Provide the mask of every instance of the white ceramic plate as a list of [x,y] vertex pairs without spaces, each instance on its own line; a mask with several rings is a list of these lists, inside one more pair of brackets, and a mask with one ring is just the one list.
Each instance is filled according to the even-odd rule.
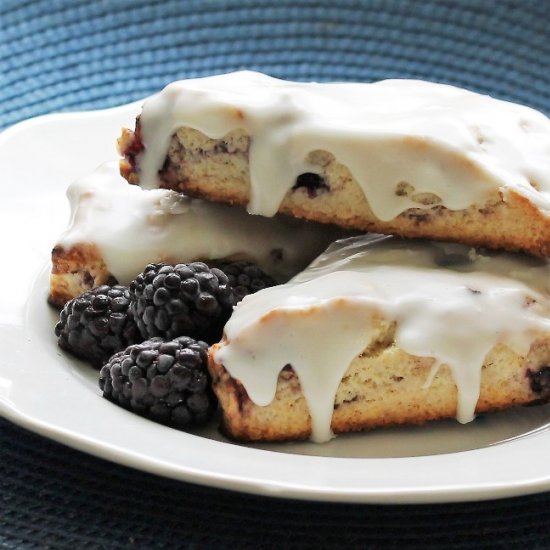
[[71,359],[58,349],[52,332],[57,313],[46,304],[50,250],[68,221],[68,206],[64,192],[71,181],[92,171],[102,162],[116,158],[115,141],[122,126],[131,126],[140,108],[140,102],[118,108],[96,112],[45,116],[13,127],[0,135],[0,231],[3,255],[0,282],[0,413],[18,424],[63,443],[104,458],[161,475],[190,482],[272,496],[336,501],[393,503],[474,500],[525,494],[550,489],[550,452],[550,407],[531,407],[483,417],[464,427],[451,420],[419,428],[401,428],[342,437],[322,445],[307,443],[281,445],[247,446],[230,443],[217,433],[215,423],[196,433],[183,433],[140,418],[102,399],[97,384],[97,372],[83,363]]

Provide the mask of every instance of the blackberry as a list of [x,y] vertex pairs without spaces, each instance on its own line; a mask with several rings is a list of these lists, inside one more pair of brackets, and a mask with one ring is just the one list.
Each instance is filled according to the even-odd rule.
[[160,338],[155,338],[130,346],[124,351],[116,353],[100,370],[99,385],[104,397],[115,403],[136,413],[158,422],[178,428],[202,424],[209,420],[216,407],[216,399],[211,389],[207,367],[207,343],[187,337],[180,337],[171,341],[165,341]]
[[168,265],[164,264],[149,264],[141,274],[130,284],[131,310],[143,338],[160,337],[170,339],[185,335],[212,343],[220,339],[224,326],[231,314],[233,306],[237,303],[235,294],[225,274],[217,268],[210,268],[201,261],[187,264]]
[[236,296],[238,302],[246,296],[254,293],[258,291],[275,285],[276,281],[264,272],[256,265],[249,262],[241,261],[221,263],[217,266],[226,274]]
[[92,290],[87,291],[65,304],[60,314],[60,319],[55,328],[59,346],[74,355],[88,361],[94,366],[99,367],[114,353],[124,349],[129,345],[142,340],[136,325],[129,311],[130,297],[128,288],[120,285],[109,286],[104,285]]

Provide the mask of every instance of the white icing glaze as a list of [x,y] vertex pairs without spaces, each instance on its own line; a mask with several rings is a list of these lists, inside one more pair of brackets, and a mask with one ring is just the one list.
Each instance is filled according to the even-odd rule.
[[142,139],[146,149],[139,157],[140,178],[142,187],[157,187],[157,171],[162,167],[172,134],[180,127],[192,127],[212,138],[220,138],[236,128],[244,128],[252,138],[249,156],[251,184],[249,212],[269,216],[274,215],[299,174],[317,170],[304,161],[310,151],[327,150],[349,169],[363,190],[374,213],[380,220],[391,220],[408,208],[430,208],[404,196],[395,195],[396,186],[402,181],[414,186],[416,193],[432,193],[441,198],[441,204],[452,210],[464,209],[475,203],[483,203],[491,193],[500,190],[506,200],[509,189],[525,196],[543,211],[550,211],[550,119],[535,110],[447,85],[411,80],[389,80],[371,84],[343,83],[324,84],[287,82],[248,71],[172,83],[145,103],[141,117]]
[[332,241],[343,233],[339,230],[283,217],[272,219],[248,215],[244,209],[209,203],[164,190],[145,190],[127,183],[119,174],[117,162],[103,164],[91,175],[72,184],[67,191],[71,206],[71,223],[57,243],[66,248],[82,243],[96,243],[109,270],[121,284],[127,284],[151,261],[187,261],[232,258],[254,261],[278,280],[287,280],[303,268]]
[[245,298],[238,306],[225,328],[226,343],[217,352],[215,358],[235,378],[242,382],[252,400],[259,405],[267,405],[274,398],[278,374],[289,363],[298,374],[312,419],[314,441],[326,441],[331,437],[330,422],[336,390],[352,359],[368,346],[373,334],[373,319],[376,314],[397,324],[395,340],[399,347],[412,355],[435,358],[435,365],[425,383],[429,384],[438,367],[444,364],[449,366],[458,389],[457,419],[461,422],[472,421],[479,394],[481,367],[488,352],[499,342],[504,342],[519,354],[526,355],[537,331],[550,331],[550,268],[548,262],[527,257],[502,254],[484,255],[461,245],[403,242],[391,237],[367,236],[339,241],[303,272],[287,284],[267,289]]

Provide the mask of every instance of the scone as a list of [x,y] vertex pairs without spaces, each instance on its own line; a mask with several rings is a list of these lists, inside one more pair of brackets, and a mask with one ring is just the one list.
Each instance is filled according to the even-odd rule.
[[310,439],[320,442],[330,439],[333,434],[399,424],[417,424],[453,416],[463,423],[471,421],[476,413],[547,401],[550,397],[550,266],[548,261],[521,255],[483,252],[457,244],[405,241],[392,237],[362,237],[341,241],[289,283],[261,291],[242,300],[225,328],[224,340],[211,349],[209,367],[222,411],[224,431],[233,438],[244,441]]
[[71,221],[67,230],[61,235],[52,251],[52,266],[49,302],[58,307],[85,291],[103,284],[128,284],[148,263],[161,261],[170,263],[203,260],[246,260],[254,262],[278,281],[285,281],[301,270],[333,241],[344,233],[341,229],[297,220],[282,216],[272,219],[247,214],[243,208],[212,204],[165,190],[144,190],[130,185],[119,175],[117,162],[104,164],[91,175],[71,185],[68,191],[71,208]]
[[277,212],[366,231],[460,242],[475,246],[527,251],[538,256],[550,256],[550,119],[533,109],[446,85],[412,80],[392,80],[369,84],[342,83],[324,84],[287,82],[248,71],[177,82],[146,101],[134,131],[125,130],[119,141],[122,174],[131,182],[146,187],[163,187],[217,202],[245,205],[250,213],[272,216]]

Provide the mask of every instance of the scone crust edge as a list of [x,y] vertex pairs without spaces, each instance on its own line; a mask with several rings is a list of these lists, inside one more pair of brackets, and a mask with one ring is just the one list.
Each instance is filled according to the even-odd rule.
[[[307,220],[338,225],[343,228],[397,235],[404,237],[454,241],[473,246],[526,252],[543,257],[550,256],[550,218],[525,197],[511,190],[493,192],[484,204],[475,204],[464,210],[451,210],[437,203],[437,197],[424,197],[427,207],[411,208],[389,221],[382,221],[374,215],[361,189],[347,168],[326,151],[313,151],[308,157],[331,189],[314,196],[306,189],[300,188],[289,190],[279,208],[279,212]],[[181,128],[172,137],[164,165],[159,172],[160,186],[213,202],[246,206],[250,198],[250,185],[248,155],[251,138],[242,130],[234,130],[221,139],[211,139],[195,129]],[[121,173],[131,183],[139,183],[140,124],[138,119],[135,133],[125,129],[119,141],[120,151],[124,158],[121,162]]]
[[[457,408],[457,390],[449,367],[441,366],[429,387],[424,386],[433,364],[433,358],[413,356],[398,348],[393,341],[388,341],[370,357],[363,353],[354,359],[343,378],[336,395],[331,427],[335,434],[399,425],[419,425],[429,421],[455,417]],[[222,431],[232,439],[239,441],[281,441],[307,439],[311,434],[311,420],[306,402],[301,390],[298,378],[292,369],[287,368],[280,372],[275,399],[267,407],[260,407],[251,401],[240,381],[233,379],[224,366],[216,362],[215,353],[227,343],[223,341],[211,347],[209,355],[209,367],[213,388],[218,398],[222,412]],[[533,389],[532,376],[550,364],[550,336],[540,334],[533,342],[528,354],[522,357],[503,344],[497,344],[488,354],[482,367],[480,394],[475,413],[481,413],[506,409],[516,406],[547,402],[550,398],[550,389],[544,388],[538,392]]]
[[50,276],[50,286],[48,302],[55,307],[60,308],[67,302],[85,292],[104,284],[113,285],[117,283],[116,279],[110,272],[104,262],[100,251],[94,243],[80,243],[73,246],[65,247],[59,244],[54,247],[51,254],[52,266]]

